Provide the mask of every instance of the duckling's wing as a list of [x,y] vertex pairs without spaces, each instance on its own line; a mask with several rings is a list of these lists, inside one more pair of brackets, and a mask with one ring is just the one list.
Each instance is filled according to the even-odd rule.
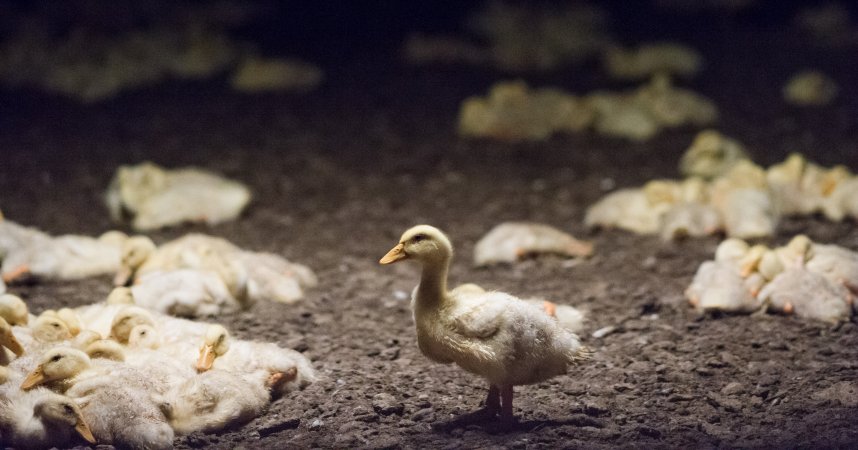
[[505,314],[508,308],[507,299],[508,295],[500,293],[491,292],[483,295],[469,295],[459,299],[460,306],[451,313],[451,321],[452,327],[455,332],[467,338],[488,339],[498,332],[505,321]]

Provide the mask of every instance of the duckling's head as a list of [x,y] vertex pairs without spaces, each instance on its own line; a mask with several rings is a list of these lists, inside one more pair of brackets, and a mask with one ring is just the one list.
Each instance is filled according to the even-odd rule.
[[91,444],[95,444],[96,441],[89,427],[84,420],[80,409],[74,401],[67,397],[57,394],[47,392],[34,404],[33,414],[46,424],[58,427],[67,427],[72,428],[82,437]]
[[32,325],[33,337],[37,340],[43,342],[57,342],[70,339],[73,337],[71,332],[67,324],[57,316],[55,312],[48,310],[37,318]]
[[27,306],[20,297],[10,294],[2,294],[0,297],[0,317],[6,320],[11,326],[20,325],[25,325],[28,323],[29,313]]
[[145,236],[134,236],[125,240],[121,249],[121,258],[120,269],[114,279],[114,284],[118,286],[126,285],[132,277],[137,269],[153,254],[157,247],[151,239]]
[[400,239],[399,243],[380,260],[380,264],[389,264],[408,259],[414,259],[424,263],[429,262],[443,262],[452,256],[452,246],[446,235],[437,228],[427,225],[418,225],[407,230]]
[[769,249],[763,245],[760,244],[752,246],[740,261],[740,273],[742,277],[747,277],[757,270],[763,257]]
[[76,348],[84,350],[91,344],[103,338],[98,332],[91,330],[87,329],[82,331],[72,340],[72,345]]
[[12,326],[1,317],[0,318],[0,347],[8,348],[11,351],[17,356],[21,356],[24,352],[24,348],[15,337],[12,330]]
[[85,350],[86,354],[92,359],[106,359],[121,362],[125,361],[125,353],[123,347],[116,341],[109,339],[100,339],[88,345]]
[[106,302],[107,304],[116,305],[131,305],[135,304],[132,292],[130,288],[124,286],[120,286],[113,289],[108,296]]
[[140,348],[157,349],[160,345],[159,336],[155,328],[150,325],[143,324],[135,326],[130,332],[128,340],[128,346],[134,348]]
[[787,254],[790,259],[794,261],[806,262],[808,260],[813,257],[813,242],[809,237],[803,234],[799,234],[792,238],[785,248]]
[[81,322],[78,316],[72,309],[68,308],[62,308],[56,312],[56,317],[64,322],[69,330],[72,336],[76,336],[80,333],[81,329]]
[[767,250],[763,255],[759,262],[757,270],[765,279],[769,281],[785,270],[785,268],[780,258],[775,251]]
[[87,354],[79,350],[69,347],[57,347],[46,352],[42,357],[38,365],[25,379],[21,386],[21,390],[28,390],[45,383],[70,378],[75,376],[87,369],[91,366],[91,361]]
[[197,370],[201,372],[208,370],[212,367],[215,359],[228,351],[230,346],[230,338],[229,333],[224,326],[215,324],[208,327],[206,332],[203,346],[201,347],[198,361],[196,365]]
[[111,325],[111,333],[110,337],[121,343],[127,343],[132,329],[138,325],[149,325],[154,327],[154,322],[149,312],[142,308],[134,306],[130,306],[122,309],[115,315]]
[[715,260],[721,262],[730,262],[735,263],[741,260],[745,255],[748,252],[749,246],[745,241],[737,238],[728,238],[720,243],[717,248],[715,254]]

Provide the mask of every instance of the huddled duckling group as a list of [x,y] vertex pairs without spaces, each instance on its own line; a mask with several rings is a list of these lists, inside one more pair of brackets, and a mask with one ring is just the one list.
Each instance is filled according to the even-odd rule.
[[700,311],[720,311],[738,313],[749,313],[757,311],[769,311],[835,323],[849,320],[856,311],[854,297],[858,290],[858,253],[837,246],[814,243],[807,236],[797,235],[785,246],[772,249],[762,245],[749,246],[745,241],[733,238],[723,241],[716,251],[715,260],[702,263],[685,294],[691,304]]
[[647,83],[634,90],[623,92],[595,92],[579,97],[557,89],[530,89],[523,81],[501,82],[492,87],[487,97],[472,97],[464,100],[460,108],[458,131],[461,135],[510,141],[531,140],[543,140],[558,132],[578,132],[591,128],[600,134],[637,141],[648,140],[666,128],[688,125],[709,125],[718,118],[717,107],[708,99],[689,90],[674,86],[668,76],[656,75]]
[[114,279],[115,286],[123,286],[133,282],[128,293],[133,303],[159,312],[190,317],[212,315],[245,307],[258,300],[268,300],[291,304],[304,297],[304,290],[317,284],[316,276],[308,267],[291,262],[280,256],[270,253],[246,251],[221,238],[200,234],[189,234],[157,247],[148,237],[136,236],[128,239],[122,247],[120,267]]
[[858,218],[858,202],[853,194],[858,186],[858,179],[845,166],[822,167],[808,161],[801,154],[792,154],[785,161],[765,169],[748,160],[740,144],[722,135],[708,131],[700,134],[682,161],[681,168],[692,176],[682,180],[653,180],[638,188],[626,188],[610,193],[588,209],[585,221],[589,227],[620,228],[640,234],[659,234],[666,239],[688,236],[701,236],[724,232],[729,236],[744,239],[774,236],[781,217],[821,213],[831,221],[840,221],[847,217]]
[[134,306],[103,302],[77,308],[45,311],[37,317],[30,315],[20,298],[7,294],[0,297],[0,354],[4,358],[0,370],[0,440],[13,446],[36,447],[58,446],[70,443],[75,431],[87,442],[145,449],[171,448],[174,435],[202,431],[214,431],[258,417],[271,401],[315,381],[315,374],[307,358],[297,352],[273,344],[233,339],[221,325],[186,320],[156,313]]

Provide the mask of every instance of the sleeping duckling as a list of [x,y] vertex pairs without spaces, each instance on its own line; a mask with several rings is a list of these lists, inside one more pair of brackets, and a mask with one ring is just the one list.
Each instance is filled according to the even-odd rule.
[[438,229],[427,225],[420,225],[405,231],[397,245],[380,260],[380,264],[389,264],[408,259],[414,259],[422,264],[423,272],[412,302],[419,346],[422,353],[434,361],[445,363],[453,362],[469,372],[485,377],[491,385],[486,403],[488,411],[500,413],[502,418],[508,419],[513,417],[513,386],[537,383],[565,373],[568,367],[588,358],[589,350],[582,346],[577,336],[565,330],[547,314],[508,294],[493,292],[482,295],[453,296],[447,289],[447,274],[453,250],[448,238]]
[[225,428],[247,422],[261,415],[270,400],[270,394],[264,383],[267,376],[263,371],[241,374],[220,370],[210,370],[188,379],[173,389],[166,397],[169,401],[164,405],[165,412],[174,430],[179,434],[187,434],[197,431],[208,433],[220,431]]
[[29,312],[26,304],[20,297],[10,294],[2,294],[0,297],[0,318],[5,319],[11,326],[22,325],[27,325],[29,318]]
[[640,234],[656,234],[659,230],[661,217],[664,212],[651,207],[650,203],[642,189],[633,189],[629,188],[616,191],[608,194],[596,203],[588,208],[585,218],[585,225],[589,228],[617,228]]
[[211,325],[207,331],[204,343],[200,351],[196,366],[198,371],[206,371],[211,368],[240,373],[255,373],[261,371],[266,374],[264,385],[275,399],[297,389],[302,389],[316,380],[316,376],[308,359],[297,351],[280,347],[272,343],[232,340],[227,330],[219,325]]
[[173,448],[174,433],[159,407],[153,400],[149,392],[131,383],[124,376],[102,375],[89,378],[76,384],[68,390],[67,395],[79,403],[82,415],[99,443],[112,445],[122,448],[156,450]]
[[60,319],[54,314],[50,313],[41,315],[29,326],[32,330],[32,335],[35,340],[44,343],[51,343],[65,341],[73,338],[72,332],[64,321]]
[[0,435],[6,445],[11,445],[17,448],[39,448],[64,447],[70,444],[74,431],[91,444],[97,443],[77,404],[70,398],[41,389],[31,392],[17,392],[0,401]]
[[833,323],[848,321],[851,316],[851,295],[847,288],[819,274],[809,271],[803,266],[793,266],[778,275],[760,291],[759,298],[770,310]]
[[181,269],[177,270],[150,272],[145,274],[138,278],[135,285],[131,287],[131,293],[135,304],[150,310],[182,317],[214,316],[224,313],[234,312],[242,308],[242,304],[231,295],[227,287],[219,276],[213,272],[190,269]]
[[146,325],[155,326],[154,320],[149,312],[142,308],[134,306],[128,306],[121,309],[114,317],[111,324],[110,333],[110,337],[120,343],[127,343],[131,331],[135,326],[142,325]]
[[53,317],[63,322],[68,330],[72,337],[76,336],[81,330],[81,321],[77,314],[69,308],[62,308],[57,311],[51,310],[47,310],[42,313],[42,316]]
[[151,239],[145,236],[131,236],[123,244],[121,250],[120,266],[114,278],[114,286],[123,286],[129,283],[133,278],[136,272],[155,252],[157,247]]
[[753,277],[743,278],[736,267],[728,263],[719,261],[706,261],[700,265],[691,283],[684,293],[691,305],[700,312],[715,311],[742,313],[750,313],[760,310],[761,304],[754,295],[762,288],[763,282],[762,277]]
[[237,257],[247,272],[248,283],[247,287],[249,300],[264,299],[289,304],[293,303],[303,298],[305,289],[315,287],[318,283],[317,277],[309,267],[289,261],[278,255],[262,252],[242,251]]
[[60,346],[47,351],[38,360],[38,364],[27,376],[21,385],[21,389],[26,391],[42,385],[50,385],[60,392],[64,392],[71,386],[83,375],[90,375],[85,372],[93,368],[91,360],[83,351],[68,347]]
[[474,260],[477,267],[504,262],[512,263],[530,255],[550,253],[571,257],[583,257],[590,256],[593,251],[592,243],[581,241],[568,234],[547,225],[521,222],[505,222],[495,227],[478,241],[474,249]]
[[740,160],[748,160],[749,158],[742,144],[734,139],[726,136],[715,130],[708,129],[700,132],[696,135],[691,145],[682,156],[679,167],[682,174],[686,176],[698,176],[708,179],[716,178],[726,173]]
[[817,273],[824,276],[830,280],[843,285],[854,294],[858,294],[858,253],[835,245],[831,245],[817,244],[813,243],[809,253],[810,253],[805,264],[807,269],[811,272]]

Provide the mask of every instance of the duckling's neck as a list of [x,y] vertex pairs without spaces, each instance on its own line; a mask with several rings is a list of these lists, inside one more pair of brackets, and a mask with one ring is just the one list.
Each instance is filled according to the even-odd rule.
[[424,262],[420,283],[418,287],[416,300],[419,307],[437,307],[443,304],[447,298],[447,278],[450,261],[450,257],[447,257]]

